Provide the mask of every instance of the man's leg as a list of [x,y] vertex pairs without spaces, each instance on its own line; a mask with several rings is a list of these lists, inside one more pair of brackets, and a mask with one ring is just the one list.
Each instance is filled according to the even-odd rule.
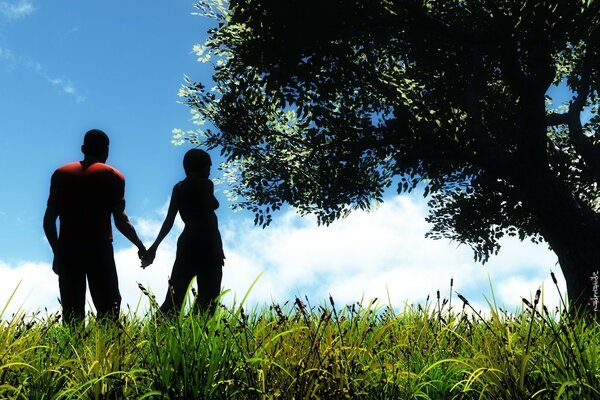
[[85,317],[85,305],[86,283],[84,265],[81,255],[80,246],[74,243],[59,242],[61,258],[60,259],[59,282],[60,300],[63,312],[63,321],[68,324],[73,324],[83,322]]
[[74,324],[83,322],[85,315],[85,302],[86,284],[85,273],[82,269],[78,270],[73,268],[72,270],[65,271],[59,275],[59,282],[60,300],[63,312],[63,321],[67,324]]
[[89,253],[87,273],[89,287],[91,296],[97,311],[97,319],[103,319],[107,318],[115,320],[119,317],[121,298],[118,285],[118,279],[114,257],[112,243],[107,242],[98,245],[93,249]]

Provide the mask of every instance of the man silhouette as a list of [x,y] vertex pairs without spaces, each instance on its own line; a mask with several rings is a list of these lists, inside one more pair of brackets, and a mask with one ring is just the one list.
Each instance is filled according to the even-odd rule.
[[[124,194],[125,178],[118,170],[106,164],[109,150],[109,138],[102,130],[92,129],[85,134],[81,150],[84,156],[83,161],[66,164],[57,169],[52,176],[49,197],[43,223],[45,233],[54,254],[53,269],[59,278],[60,296],[64,321],[68,323],[83,321],[85,313],[86,278],[99,319],[110,318],[114,319],[118,318],[121,300],[112,244],[111,214],[114,218],[115,227],[138,248],[140,257],[145,254],[146,250],[125,212],[125,199]],[[60,229],[58,234],[56,224],[57,217],[60,222]]]

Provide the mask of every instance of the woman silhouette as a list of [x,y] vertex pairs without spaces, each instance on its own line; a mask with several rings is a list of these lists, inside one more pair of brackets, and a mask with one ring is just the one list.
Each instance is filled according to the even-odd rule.
[[191,149],[185,155],[182,163],[187,177],[174,186],[167,214],[156,240],[148,250],[145,259],[146,265],[153,262],[158,246],[171,229],[178,211],[185,225],[184,229],[178,240],[175,260],[169,281],[169,289],[160,310],[165,314],[177,312],[181,309],[189,285],[194,276],[197,278],[198,294],[196,305],[201,311],[214,310],[215,300],[220,292],[224,254],[215,211],[220,205],[215,197],[213,182],[209,179],[211,160],[208,153],[199,149]]

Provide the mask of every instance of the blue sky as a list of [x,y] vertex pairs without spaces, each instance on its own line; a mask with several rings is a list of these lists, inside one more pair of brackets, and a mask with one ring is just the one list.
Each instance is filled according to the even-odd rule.
[[[0,305],[4,304],[10,292],[20,284],[9,311],[20,307],[57,309],[58,284],[50,268],[51,252],[44,238],[41,224],[52,171],[63,163],[79,160],[82,135],[90,128],[102,128],[111,137],[110,163],[126,174],[127,211],[145,242],[150,245],[161,223],[173,183],[182,178],[181,157],[189,147],[171,145],[173,128],[192,129],[189,110],[178,102],[177,93],[186,74],[199,81],[210,82],[210,65],[198,63],[191,47],[202,42],[211,21],[195,15],[192,1],[89,1],[52,2],[37,0],[0,0],[0,160]],[[438,289],[447,294],[451,276],[457,289],[476,303],[485,304],[483,294],[490,296],[488,278],[492,278],[498,301],[510,308],[518,306],[521,296],[527,297],[548,279],[550,269],[559,272],[555,256],[543,246],[507,240],[501,255],[484,266],[474,263],[469,249],[458,244],[424,239],[426,207],[419,194],[405,196],[386,195],[386,203],[373,213],[357,213],[327,228],[317,226],[313,218],[299,218],[289,209],[276,214],[273,226],[264,230],[252,226],[252,215],[231,212],[220,185],[216,193],[222,205],[218,212],[227,255],[223,286],[232,290],[228,302],[241,297],[258,274],[263,273],[249,299],[256,304],[286,301],[296,295],[306,295],[318,304],[331,293],[343,303],[374,297],[400,307],[406,302],[421,302]],[[150,286],[159,298],[163,296],[175,249],[176,230],[162,245],[154,265],[144,272],[138,268],[134,249],[118,234],[115,243],[121,291],[126,302],[135,305],[140,296],[136,282]],[[555,290],[547,289],[548,302],[557,301]]]
[[13,0],[0,2],[0,85],[2,92],[0,99],[0,155],[4,193],[0,200],[0,242],[2,258],[16,261],[25,256],[47,257],[47,249],[32,241],[33,232],[39,233],[39,223],[48,189],[48,179],[54,168],[63,162],[79,159],[82,134],[89,128],[98,127],[109,133],[112,142],[110,161],[127,176],[127,193],[128,207],[133,214],[160,207],[170,191],[169,186],[180,177],[180,158],[185,149],[171,145],[171,129],[189,125],[189,110],[178,102],[177,93],[185,72],[205,80],[211,72],[191,54],[192,45],[203,38],[207,25],[201,17],[190,15],[193,10],[190,1],[151,2],[89,1],[58,3]]

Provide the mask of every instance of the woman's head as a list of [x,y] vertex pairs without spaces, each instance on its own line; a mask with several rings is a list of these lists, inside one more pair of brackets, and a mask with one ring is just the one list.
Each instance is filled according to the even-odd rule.
[[210,156],[207,152],[200,149],[191,149],[184,154],[183,164],[184,170],[187,176],[195,174],[204,177],[208,178],[210,172],[210,168],[212,164]]

